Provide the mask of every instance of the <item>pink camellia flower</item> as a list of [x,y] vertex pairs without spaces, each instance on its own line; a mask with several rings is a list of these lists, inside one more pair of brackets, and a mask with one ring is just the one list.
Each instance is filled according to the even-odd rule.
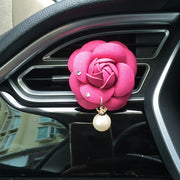
[[137,69],[136,61],[135,57],[131,51],[123,44],[117,41],[106,42],[101,40],[95,40],[87,43],[80,48],[73,52],[69,59],[68,63],[68,67],[71,72],[69,81],[71,89],[75,95],[77,101],[80,105],[86,109],[94,109],[100,106],[101,100],[103,100],[103,106],[106,106],[108,110],[115,110],[119,109],[125,105],[133,89],[135,81],[135,77]]

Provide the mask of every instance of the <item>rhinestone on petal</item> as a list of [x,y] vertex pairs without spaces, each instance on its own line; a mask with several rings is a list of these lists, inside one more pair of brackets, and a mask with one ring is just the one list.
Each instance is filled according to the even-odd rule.
[[81,75],[81,71],[77,71],[77,75],[80,76]]
[[88,98],[90,97],[90,93],[88,91],[86,94],[87,99]]

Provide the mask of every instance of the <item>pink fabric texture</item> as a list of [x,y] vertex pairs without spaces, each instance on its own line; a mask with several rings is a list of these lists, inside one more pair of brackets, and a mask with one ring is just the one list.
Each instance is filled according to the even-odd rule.
[[134,55],[125,45],[120,42],[116,41],[107,42],[100,40],[95,40],[87,43],[80,48],[73,52],[69,59],[68,63],[68,67],[71,73],[69,81],[70,86],[72,90],[75,95],[77,101],[83,108],[88,109],[94,109],[100,106],[101,100],[103,100],[103,105],[107,107],[110,111],[119,109],[126,105],[128,99],[133,89],[135,81],[135,77],[137,69],[136,60]]

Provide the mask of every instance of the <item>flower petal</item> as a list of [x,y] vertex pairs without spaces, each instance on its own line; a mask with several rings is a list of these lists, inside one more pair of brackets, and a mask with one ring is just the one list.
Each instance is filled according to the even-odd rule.
[[87,43],[82,46],[81,51],[88,51],[93,52],[94,49],[98,46],[107,42],[100,40],[93,40],[95,41],[91,41]]
[[112,63],[107,63],[111,69],[113,73],[114,72],[116,76],[117,78],[118,76],[118,72],[116,66]]
[[71,73],[73,70],[74,59],[76,55],[80,52],[80,49],[78,49],[74,51],[69,58],[68,63],[68,68]]
[[130,67],[126,64],[122,63],[118,63],[117,66],[118,71],[119,73],[117,81],[115,85],[115,89],[114,94],[115,97],[125,96],[125,95],[130,93],[133,89],[134,85],[134,75],[135,77],[134,73]]
[[127,64],[131,67],[134,72],[135,75],[137,71],[137,69],[136,59],[133,53],[128,49],[126,45],[120,42],[116,41],[112,41],[110,42],[118,44],[125,48],[126,54],[126,64]]
[[101,70],[98,63],[96,63],[94,67],[93,75],[94,74],[102,72],[101,71]]
[[117,44],[125,48],[126,49],[128,49],[126,45],[118,41],[111,41],[109,42]]
[[123,62],[125,63],[126,61],[126,54],[123,47],[118,44],[114,43],[105,43],[101,45],[100,45],[94,49],[93,54],[93,58],[109,58],[115,61],[116,63]]
[[99,107],[99,104],[95,104],[88,101],[81,96],[77,96],[79,97],[75,96],[76,99],[79,105],[86,109],[90,110],[95,109]]
[[111,59],[107,58],[100,58],[99,60],[98,58],[96,62],[99,63],[115,63],[115,61]]
[[74,94],[78,97],[80,96],[81,97],[82,96],[80,92],[80,86],[81,82],[78,80],[74,74],[75,73],[71,73],[69,80],[69,84],[71,89]]
[[[85,51],[84,52],[80,52],[80,53],[76,55],[75,60],[74,58],[73,72],[77,78],[79,80],[84,83],[87,83],[88,82],[86,78],[88,76],[86,76],[90,62],[91,61],[92,53]],[[79,71],[79,75],[78,73]]]
[[86,109],[94,109],[100,106],[98,105],[100,104],[95,104],[85,100],[83,96],[81,95],[80,88],[80,84],[82,84],[79,80],[78,81],[76,77],[72,72],[69,79],[69,82],[71,89],[75,95],[76,101],[77,99],[78,104]]
[[95,73],[92,75],[98,78],[103,79],[103,73],[101,72],[97,72],[99,73]]
[[126,51],[126,61],[127,65],[129,65],[132,69],[135,75],[136,75],[137,70],[137,66],[136,59],[133,53],[128,49]]
[[102,71],[104,67],[107,66],[107,63],[100,63],[99,66]]
[[129,97],[131,94],[127,94],[126,96],[120,97],[117,98],[113,97],[111,99],[105,103],[104,104],[105,107],[107,107],[107,109],[111,111],[120,109],[121,108],[126,105],[127,102]]
[[112,73],[112,69],[108,66],[109,64],[103,68],[105,69],[104,70],[110,74]]
[[96,104],[100,104],[101,102],[101,96],[103,100],[103,103],[109,100],[112,96],[114,92],[114,87],[107,89],[99,90],[101,89],[92,86],[88,84],[84,85],[85,84],[81,84],[80,89],[81,94],[84,98],[84,99],[88,101]]
[[87,78],[90,84],[94,85],[96,87],[101,87],[102,86],[104,82],[102,78],[95,77],[90,75],[91,74],[87,74]]
[[104,82],[106,82],[110,75],[107,71],[103,69],[102,71],[103,73],[103,78]]
[[114,85],[116,78],[115,74],[113,71],[110,76],[108,78],[104,84],[101,88],[102,89],[106,89],[112,87]]
[[97,66],[96,63],[96,59],[91,62],[90,63],[88,69],[88,73],[90,74],[94,74],[94,70],[98,72],[99,72],[97,67],[95,66]]

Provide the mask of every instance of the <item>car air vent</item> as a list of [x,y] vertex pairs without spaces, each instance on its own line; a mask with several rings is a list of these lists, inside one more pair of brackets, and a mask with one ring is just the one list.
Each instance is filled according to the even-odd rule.
[[70,91],[70,88],[68,82],[70,73],[67,67],[53,67],[49,66],[49,67],[40,66],[36,66],[32,68],[32,70],[27,73],[22,79],[22,80],[28,88],[33,90],[40,91]]
[[65,46],[66,47],[61,46],[55,50],[57,51],[55,53],[53,49],[53,51],[49,53],[46,57],[56,58],[60,59],[69,57],[73,51],[79,48],[84,44],[90,41],[98,39],[106,41],[112,41],[114,40],[119,41],[123,43],[135,54],[136,58],[141,59],[153,58],[157,56],[160,50],[165,42],[166,39],[168,34],[168,31],[164,30],[143,30],[135,31],[137,30],[133,31],[125,31],[97,33],[93,34],[89,36],[83,36],[80,38],[73,40],[74,42],[69,45]]
[[48,47],[43,51],[39,54],[33,58],[29,65],[23,68],[14,76],[9,80],[9,82],[14,91],[23,99],[30,102],[46,103],[46,102],[63,104],[64,103],[77,103],[74,95],[69,86],[69,77],[70,73],[67,66],[67,62],[69,57],[72,53],[75,50],[82,47],[82,45],[90,41],[98,39],[108,41],[119,41],[123,43],[135,54],[137,61],[138,68],[135,80],[135,86],[129,101],[139,100],[143,100],[143,95],[144,91],[141,90],[145,82],[147,76],[150,70],[151,60],[156,58],[160,52],[169,35],[169,31],[164,29],[155,29],[125,30],[119,29],[115,26],[110,29],[99,29],[93,28],[90,30],[84,31],[80,31],[61,38],[55,43]]
[[[19,82],[23,83],[27,88],[35,91],[71,91],[70,87],[69,86],[69,77],[70,73],[67,67],[68,66],[59,66],[61,67],[55,66],[37,66],[39,65],[31,67],[29,69],[22,74],[19,78]],[[146,64],[138,64],[138,68],[136,77],[135,82],[134,92],[135,92],[139,89],[142,84],[144,78],[147,72],[148,68]]]

